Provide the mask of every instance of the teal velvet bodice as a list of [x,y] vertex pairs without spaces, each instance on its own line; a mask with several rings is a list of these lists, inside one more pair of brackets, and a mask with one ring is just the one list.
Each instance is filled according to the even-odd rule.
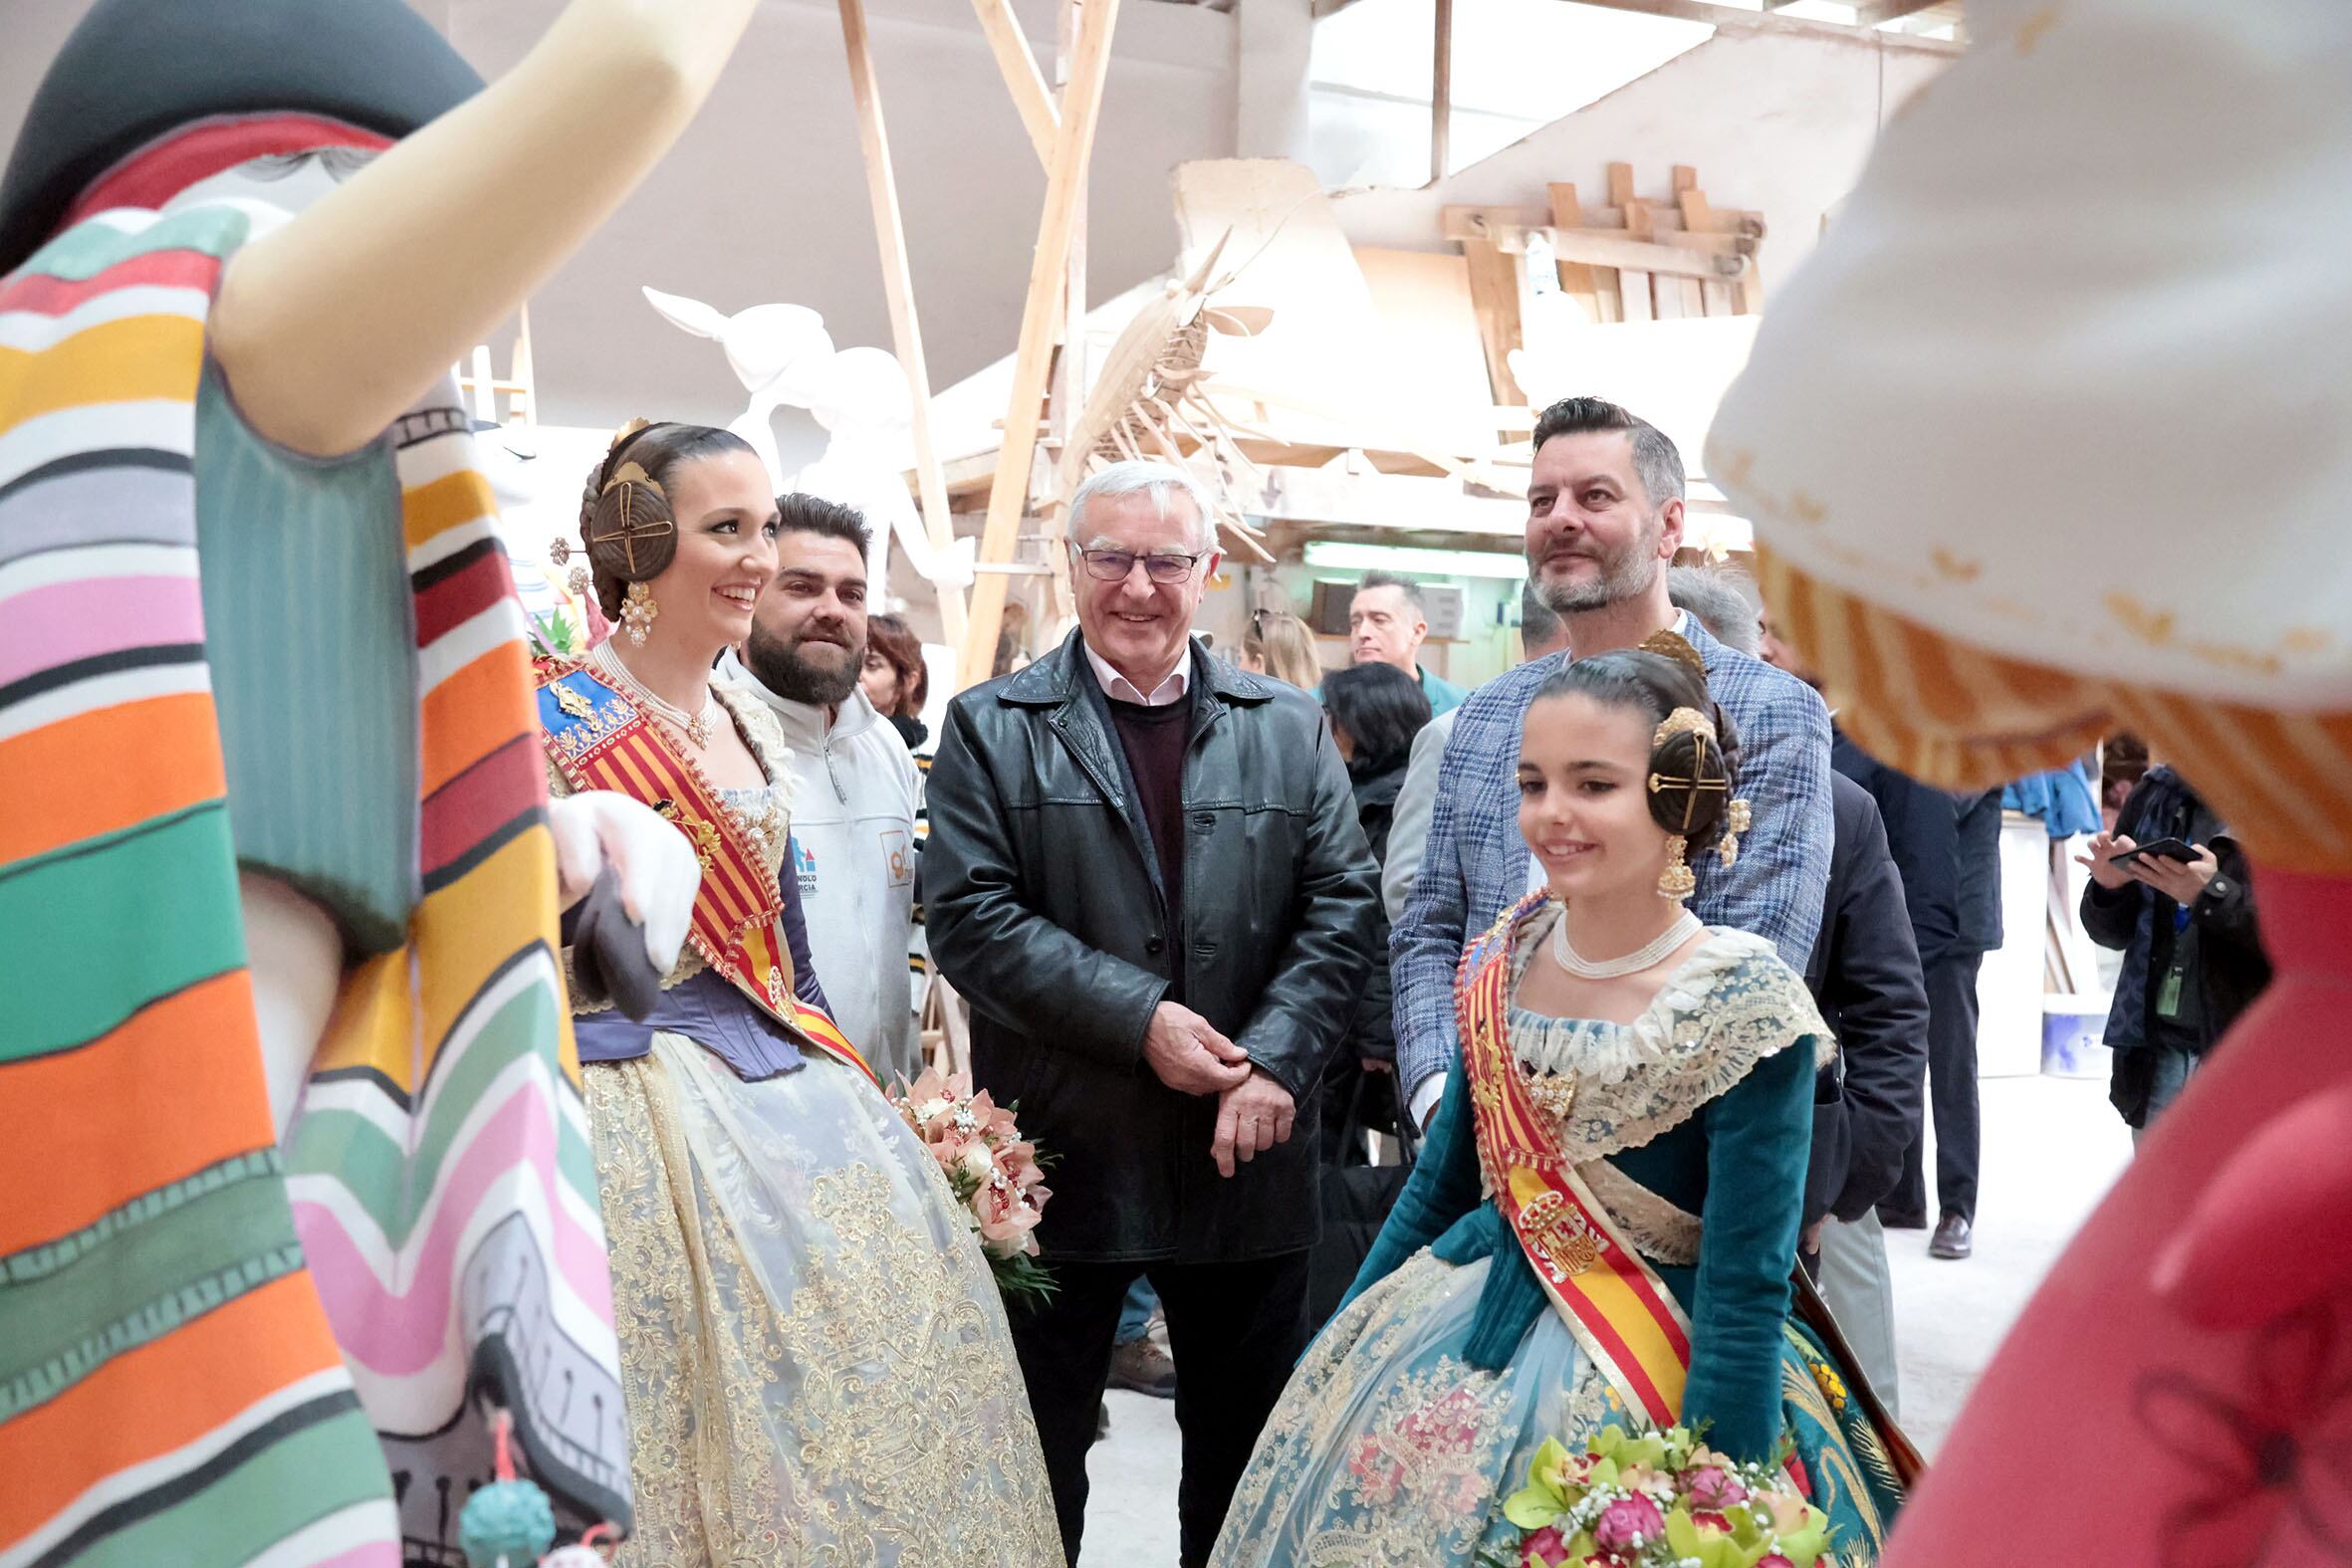
[[[1651,1264],[1692,1321],[1692,1360],[1682,1410],[1685,1424],[1706,1420],[1716,1446],[1740,1456],[1766,1456],[1780,1436],[1781,1327],[1790,1305],[1789,1272],[1794,1260],[1810,1142],[1816,1058],[1813,1037],[1805,1034],[1761,1060],[1734,1086],[1652,1140],[1606,1157],[1618,1171],[1702,1221],[1697,1265]],[[1467,1354],[1475,1366],[1505,1368],[1529,1327],[1551,1305],[1501,1210],[1482,1195],[1473,1101],[1465,1066],[1456,1060],[1418,1163],[1350,1292],[1351,1299],[1427,1245],[1437,1258],[1455,1265],[1492,1257]],[[1514,1008],[1515,1024],[1534,1017]]]
[[283,881],[326,907],[356,955],[387,951],[402,943],[418,888],[419,773],[416,648],[398,480],[388,437],[341,459],[311,460],[265,441],[247,425],[215,366],[208,362],[197,394],[194,468],[197,538],[206,652],[222,741],[235,848],[240,866]]

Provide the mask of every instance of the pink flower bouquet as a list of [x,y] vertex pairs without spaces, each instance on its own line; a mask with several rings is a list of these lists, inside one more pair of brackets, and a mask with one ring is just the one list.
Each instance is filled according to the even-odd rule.
[[1779,1465],[1744,1464],[1707,1448],[1698,1436],[1682,1426],[1635,1436],[1614,1424],[1603,1427],[1579,1455],[1547,1439],[1529,1465],[1528,1484],[1505,1500],[1505,1517],[1524,1534],[1514,1555],[1485,1558],[1491,1568],[1814,1568],[1828,1546],[1828,1518],[1800,1496],[1788,1472]]
[[1049,1297],[1056,1288],[1051,1273],[1036,1260],[1040,1248],[1034,1233],[1051,1191],[1044,1185],[1043,1160],[1035,1145],[1021,1138],[1013,1109],[996,1106],[986,1090],[974,1095],[967,1076],[947,1078],[930,1068],[894,1102],[940,1168],[958,1202],[964,1206],[1006,1299]]

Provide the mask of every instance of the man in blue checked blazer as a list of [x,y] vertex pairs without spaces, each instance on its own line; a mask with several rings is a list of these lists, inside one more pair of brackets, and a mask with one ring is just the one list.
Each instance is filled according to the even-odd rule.
[[1738,731],[1740,788],[1755,818],[1735,868],[1727,871],[1711,853],[1694,857],[1697,889],[1690,906],[1703,921],[1765,936],[1795,972],[1804,973],[1823,907],[1833,842],[1828,715],[1820,698],[1801,681],[1719,642],[1669,602],[1666,566],[1682,543],[1684,470],[1669,438],[1620,407],[1595,398],[1570,398],[1547,407],[1535,427],[1527,542],[1530,575],[1540,596],[1566,622],[1569,651],[1521,665],[1475,691],[1460,708],[1444,756],[1423,865],[1391,940],[1398,1063],[1414,1118],[1425,1124],[1460,1053],[1452,990],[1463,947],[1535,885],[1532,858],[1519,831],[1516,772],[1525,715],[1535,691],[1566,657],[1632,646],[1659,630],[1676,630],[1702,654],[1714,699]]

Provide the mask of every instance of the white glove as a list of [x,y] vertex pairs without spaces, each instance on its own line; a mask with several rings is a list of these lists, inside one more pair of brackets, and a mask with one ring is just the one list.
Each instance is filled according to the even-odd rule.
[[647,955],[657,972],[665,974],[674,966],[690,925],[693,902],[700,883],[700,865],[686,836],[652,809],[618,792],[591,790],[551,800],[550,821],[557,852],[562,906],[568,909],[586,895],[607,863],[617,875],[623,910],[643,928]]

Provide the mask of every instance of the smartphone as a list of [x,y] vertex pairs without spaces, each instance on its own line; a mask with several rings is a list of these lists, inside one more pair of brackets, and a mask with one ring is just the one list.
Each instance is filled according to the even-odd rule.
[[2129,851],[2110,857],[2110,864],[2123,865],[2143,856],[2152,856],[2185,864],[2194,862],[2199,854],[2196,847],[2177,837],[2167,837],[2138,845]]

